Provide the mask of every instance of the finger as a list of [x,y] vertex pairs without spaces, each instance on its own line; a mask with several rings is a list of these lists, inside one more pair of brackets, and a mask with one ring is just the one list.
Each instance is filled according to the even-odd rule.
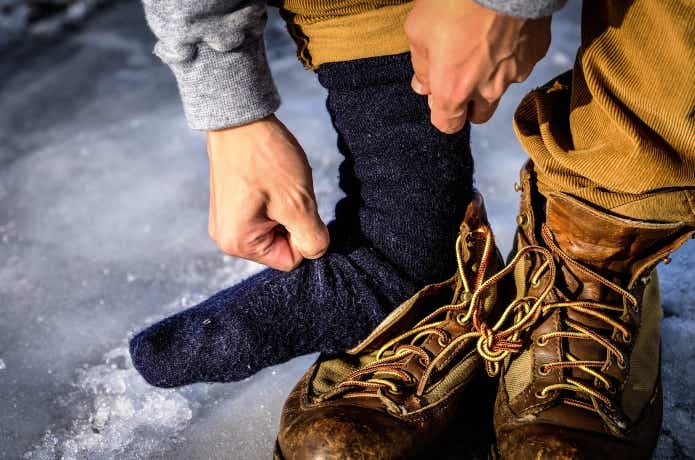
[[428,103],[431,110],[431,121],[434,126],[441,131],[448,134],[456,133],[464,127],[467,120],[467,107],[474,87],[470,75],[462,74],[459,69],[452,68],[440,62],[438,66],[433,63],[431,71],[432,79],[430,88],[431,94]]
[[304,258],[311,259],[315,259],[321,257],[326,251],[330,242],[329,232],[326,226],[322,221],[316,211],[313,215],[298,219],[297,221],[289,221],[286,225],[289,235],[289,241],[292,247],[296,249]]
[[422,96],[430,94],[429,93],[429,87],[428,87],[419,81],[416,75],[413,75],[413,77],[411,81],[411,86],[415,93]]
[[262,264],[275,269],[283,271],[290,271],[299,266],[304,257],[290,242],[288,233],[283,227],[276,225],[271,231],[265,234],[266,241],[260,241],[260,245],[257,249],[255,254],[248,258]]
[[469,103],[468,114],[468,120],[472,123],[479,124],[487,122],[493,115],[499,103],[499,99],[495,101],[491,102],[481,98],[475,98]]
[[458,132],[464,127],[467,117],[467,111],[466,106],[459,107],[455,109],[445,108],[441,107],[432,96],[428,96],[428,105],[430,106],[431,114],[431,124],[440,131],[446,134],[453,134]]
[[411,58],[414,74],[411,85],[416,94],[425,95],[430,93],[429,71],[429,67],[426,53],[416,48],[411,51]]
[[469,120],[473,123],[480,124],[489,120],[493,115],[499,103],[499,101],[511,83],[515,80],[517,73],[517,68],[513,60],[507,60],[497,68],[495,72],[489,80],[484,84],[480,88],[474,95],[469,104]]
[[284,271],[292,270],[302,262],[303,256],[291,245],[287,231],[276,222],[265,220],[261,222],[252,223],[235,230],[228,228],[221,228],[216,240],[221,251],[227,254],[260,263],[269,267]]
[[[329,238],[328,229],[319,216],[313,191],[306,190],[298,193],[291,199],[285,196],[281,207],[273,210],[269,209],[268,216],[272,219],[282,224],[288,231],[290,244],[295,249],[305,258],[314,259],[323,255],[329,246]],[[275,203],[279,200],[271,200]]]

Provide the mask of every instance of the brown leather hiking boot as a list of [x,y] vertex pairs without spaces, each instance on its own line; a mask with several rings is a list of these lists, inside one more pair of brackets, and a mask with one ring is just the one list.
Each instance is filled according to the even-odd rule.
[[491,374],[500,373],[494,420],[498,455],[504,459],[619,459],[650,458],[657,441],[661,425],[662,399],[660,384],[660,347],[659,326],[661,307],[655,266],[684,243],[695,231],[681,224],[653,224],[614,217],[563,194],[552,195],[543,205],[543,199],[534,189],[531,162],[522,172],[522,196],[516,243],[516,254],[507,267],[487,281],[483,290],[508,274],[513,274],[517,290],[515,298],[495,326],[480,325],[484,338],[480,348]]
[[354,348],[337,356],[321,356],[296,386],[287,399],[282,415],[275,458],[294,459],[397,459],[412,458],[432,444],[449,424],[463,403],[465,389],[480,372],[482,361],[475,348],[480,334],[474,331],[473,318],[487,318],[495,302],[497,293],[492,290],[472,307],[473,294],[487,275],[501,268],[502,264],[491,233],[480,195],[476,194],[468,208],[456,244],[458,272],[447,281],[425,287],[388,316],[367,339]]

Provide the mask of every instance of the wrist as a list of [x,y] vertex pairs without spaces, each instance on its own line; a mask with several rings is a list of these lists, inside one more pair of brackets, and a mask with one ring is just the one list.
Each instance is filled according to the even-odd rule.
[[208,137],[220,137],[225,136],[231,133],[250,132],[248,131],[260,130],[266,128],[279,122],[273,113],[269,115],[240,125],[238,125],[211,130],[206,131]]
[[208,154],[213,155],[226,152],[233,150],[237,152],[256,151],[265,143],[278,131],[278,126],[282,123],[272,114],[267,116],[242,125],[207,131]]

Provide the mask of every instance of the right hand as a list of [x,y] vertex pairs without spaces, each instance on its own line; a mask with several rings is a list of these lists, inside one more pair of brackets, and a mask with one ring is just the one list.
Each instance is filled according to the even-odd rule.
[[272,115],[245,125],[208,132],[208,151],[210,166],[210,187],[209,234],[223,252],[260,263],[272,268],[289,271],[297,267],[304,258],[313,259],[323,255],[329,244],[328,229],[319,217],[313,187],[311,169],[303,150],[295,138],[275,116]]
[[528,77],[534,66],[547,53],[551,36],[550,29],[551,17],[528,19],[509,16],[480,5],[473,0],[415,0],[414,6],[405,22],[404,29],[411,48],[411,57],[415,74],[412,81],[413,90],[420,95],[427,95],[431,113],[431,122],[440,131],[451,134],[463,128],[467,119],[473,123],[484,123],[493,115],[501,97],[511,83],[523,81]]

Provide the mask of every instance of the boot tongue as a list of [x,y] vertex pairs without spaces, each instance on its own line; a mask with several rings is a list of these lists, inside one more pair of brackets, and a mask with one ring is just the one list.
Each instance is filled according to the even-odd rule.
[[653,224],[619,218],[600,211],[564,194],[554,194],[547,200],[546,215],[546,222],[558,246],[570,257],[596,270],[603,275],[629,275],[635,263],[655,252],[670,242],[670,237],[680,228],[682,224]]

